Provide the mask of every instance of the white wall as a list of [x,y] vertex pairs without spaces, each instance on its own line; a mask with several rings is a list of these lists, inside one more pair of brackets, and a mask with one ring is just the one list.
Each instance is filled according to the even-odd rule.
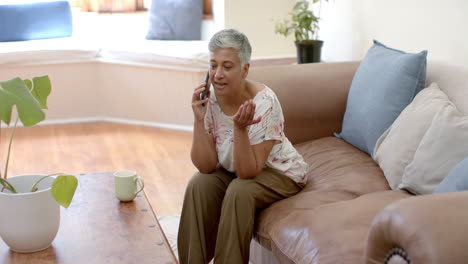
[[[245,33],[248,37],[251,43],[253,50],[252,58],[276,57],[295,56],[295,51],[294,40],[291,36],[287,38],[274,33],[274,21],[286,17],[294,5],[295,1],[291,0],[224,0],[224,24],[225,28],[235,28]],[[220,0],[214,0],[215,2]]]
[[353,60],[353,45],[352,40],[354,36],[353,21],[353,3],[357,0],[329,0],[329,2],[322,1],[321,11],[316,8],[314,9],[317,15],[320,14],[321,19],[319,24],[320,28],[319,33],[319,39],[324,40],[324,44],[322,48],[322,61],[349,61]]
[[91,62],[56,64],[14,65],[10,64],[0,65],[0,80],[8,80],[15,77],[30,78],[37,76],[49,75],[52,85],[52,92],[48,100],[48,110],[46,110],[46,122],[53,123],[81,122],[85,121],[102,120],[121,121],[125,122],[183,129],[190,129],[193,123],[193,115],[190,102],[194,87],[203,81],[205,74],[205,70],[186,71],[182,70],[165,69],[160,67],[142,66],[94,61]]
[[102,116],[103,112],[102,104],[100,100],[102,96],[101,89],[99,89],[99,83],[97,71],[97,62],[84,62],[82,63],[52,64],[22,65],[16,65],[12,64],[0,65],[0,80],[4,81],[15,77],[19,77],[25,79],[30,79],[37,76],[49,75],[52,85],[52,92],[48,100],[48,110],[46,110],[47,120],[62,119],[85,119],[91,117]]
[[429,51],[428,60],[439,60],[468,66],[468,34],[466,34],[465,26],[468,22],[468,0],[448,0],[444,1],[428,0],[352,0],[331,0],[326,5],[323,13],[322,30],[321,35],[325,41],[323,60],[329,61],[358,60],[363,58],[367,50],[372,44],[372,40],[375,39],[391,47],[411,52],[418,52],[425,49]]
[[[418,52],[425,49],[429,50],[428,59],[433,60],[449,61],[457,64],[468,65],[468,35],[465,27],[468,23],[468,0],[448,0],[444,1],[428,0],[331,0],[322,3],[320,39],[325,41],[322,52],[322,60],[327,61],[342,61],[359,60],[363,58],[367,50],[372,44],[373,38],[391,47],[410,52]],[[280,57],[295,56],[294,40],[292,36],[287,39],[274,33],[274,19],[285,18],[296,1],[292,0],[258,0],[254,1],[244,0],[213,0],[225,9],[222,18],[225,27],[234,27],[246,33],[251,40],[254,50],[253,57]]]
[[101,98],[103,106],[103,115],[112,118],[118,118],[163,124],[172,125],[192,126],[193,122],[193,113],[191,107],[191,99],[194,87],[201,83],[206,73],[205,70],[199,71],[185,71],[166,69],[154,67],[149,67],[109,63],[99,63],[99,78],[100,88],[105,96]]

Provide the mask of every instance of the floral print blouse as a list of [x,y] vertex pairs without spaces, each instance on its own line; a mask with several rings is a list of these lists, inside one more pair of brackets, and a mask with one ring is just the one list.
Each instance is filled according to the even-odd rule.
[[[251,146],[270,140],[276,141],[266,161],[266,166],[278,170],[298,183],[306,183],[306,174],[309,168],[308,165],[286,137],[283,132],[284,124],[284,118],[280,104],[276,96],[272,90],[265,86],[265,88],[256,94],[253,101],[256,105],[254,119],[260,116],[262,117],[259,123],[251,125],[247,128]],[[206,132],[212,135],[214,139],[219,162],[222,167],[231,172],[235,172],[233,148],[234,147],[233,122],[233,116],[228,116],[223,113],[217,101],[214,91],[212,89],[210,98],[208,104],[204,122]]]

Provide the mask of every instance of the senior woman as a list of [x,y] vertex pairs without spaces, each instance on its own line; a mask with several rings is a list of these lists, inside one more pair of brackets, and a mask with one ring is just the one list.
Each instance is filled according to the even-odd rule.
[[305,183],[308,166],[283,133],[284,118],[280,104],[274,92],[263,84],[246,79],[250,65],[251,47],[246,36],[237,30],[227,29],[216,33],[209,42],[210,60],[210,80],[213,86],[206,99],[200,100],[200,93],[204,90],[205,82],[195,88],[192,98],[192,107],[194,115],[194,133],[191,154],[192,162],[199,171],[189,181],[185,194],[178,235],[178,243],[179,259],[181,264],[190,264],[207,263],[214,257],[214,263],[248,263],[250,243],[253,234],[255,210],[264,208],[277,201],[291,196],[300,191]]

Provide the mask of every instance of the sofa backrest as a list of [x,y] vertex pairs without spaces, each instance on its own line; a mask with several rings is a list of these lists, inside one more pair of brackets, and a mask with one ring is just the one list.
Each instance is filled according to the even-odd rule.
[[429,61],[427,71],[426,86],[435,81],[441,89],[443,91],[447,94],[450,100],[457,106],[458,110],[464,114],[468,114],[468,67],[465,66],[455,65],[434,61]]
[[[355,72],[360,62],[339,62],[335,63],[318,63],[251,68],[248,78],[264,83],[274,90],[280,100],[285,118],[285,133],[294,144],[331,135],[335,132],[340,132],[350,86]],[[455,65],[434,61],[428,61],[426,86],[435,81],[462,113],[468,114],[468,68],[463,66]]]
[[272,89],[277,95],[281,103],[283,112],[285,119],[285,133],[291,142],[295,144],[302,142],[327,136],[332,136],[334,132],[340,132],[350,85],[359,62],[339,62],[335,63],[319,63],[287,65],[266,67],[254,67],[250,70],[248,78],[254,80],[264,83]]

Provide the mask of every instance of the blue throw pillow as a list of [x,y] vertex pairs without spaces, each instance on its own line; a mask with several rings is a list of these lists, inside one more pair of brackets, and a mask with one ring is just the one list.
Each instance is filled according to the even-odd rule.
[[374,44],[368,51],[364,59],[358,68],[353,79],[348,96],[346,110],[342,126],[342,132],[337,136],[372,156],[375,144],[377,140],[383,133],[394,121],[405,107],[412,101],[415,96],[425,85],[426,73],[426,63],[427,51],[423,51],[417,54],[413,54],[390,48],[374,40]]
[[203,13],[203,0],[153,0],[150,11],[150,24],[146,39],[157,40],[201,40],[201,25]]
[[468,157],[458,163],[441,182],[436,188],[433,192],[434,193],[453,192],[457,191],[468,190]]
[[72,17],[70,5],[67,1],[56,1],[38,2],[22,4],[0,4],[0,42],[19,41],[64,37],[69,37],[72,33]]

